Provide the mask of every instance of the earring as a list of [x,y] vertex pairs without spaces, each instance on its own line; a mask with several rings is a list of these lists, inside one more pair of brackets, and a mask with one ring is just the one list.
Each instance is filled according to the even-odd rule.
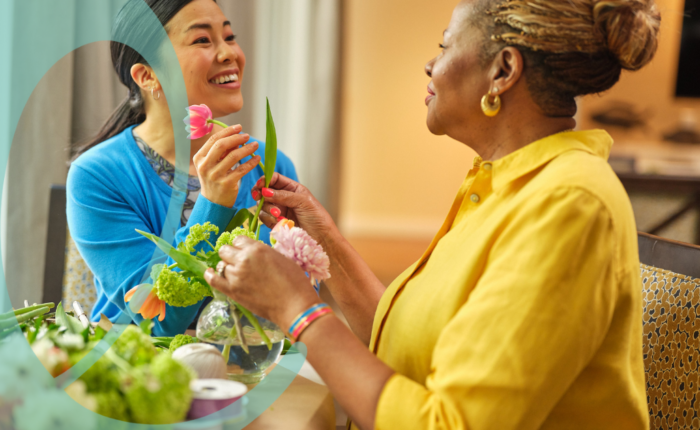
[[[151,90],[151,94],[154,100],[159,100],[160,96],[160,92],[155,90],[155,87],[152,87]],[[154,95],[157,94],[157,97]]]
[[481,102],[481,106],[482,110],[486,116],[490,117],[494,117],[499,113],[501,106],[501,101],[499,96],[495,94],[493,103],[490,102],[488,98],[492,96],[492,92],[493,91],[489,90],[488,94],[482,97]]

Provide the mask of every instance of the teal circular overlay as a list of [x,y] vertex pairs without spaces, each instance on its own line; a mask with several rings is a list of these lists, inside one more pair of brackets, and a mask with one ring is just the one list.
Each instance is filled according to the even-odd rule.
[[[116,323],[100,342],[67,371],[56,378],[52,377],[32,349],[22,333],[12,311],[4,271],[0,277],[0,428],[70,430],[95,429],[144,429],[148,428],[199,429],[209,428],[242,429],[267,409],[282,394],[299,372],[306,358],[306,346],[296,343],[264,380],[238,401],[246,405],[246,415],[234,417],[233,413],[241,405],[231,405],[208,417],[176,424],[163,425],[137,424],[111,419],[93,412],[82,405],[66,392],[75,389],[74,382],[97,362],[121,334],[130,322],[128,315]],[[95,42],[112,40],[111,25],[105,25],[105,16],[111,24],[126,0],[4,0],[0,4],[0,108],[0,179],[4,181],[11,145],[23,110],[38,83],[56,62],[79,47]],[[185,200],[190,147],[185,128],[180,126],[188,103],[182,73],[174,50],[162,25],[145,2],[131,0],[138,11],[142,33],[138,36],[116,41],[126,44],[140,53],[153,68],[165,93],[174,129],[176,153],[176,178],[162,239],[171,242],[179,225],[182,207]],[[163,255],[157,247],[152,260],[156,261]]]

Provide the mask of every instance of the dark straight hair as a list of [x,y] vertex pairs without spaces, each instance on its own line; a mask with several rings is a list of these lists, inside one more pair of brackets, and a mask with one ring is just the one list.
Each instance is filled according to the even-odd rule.
[[146,40],[157,36],[154,29],[145,24],[143,16],[143,2],[148,5],[160,22],[164,26],[183,8],[193,0],[129,0],[117,14],[112,33],[113,37],[110,46],[113,66],[121,83],[128,88],[128,95],[110,116],[95,136],[84,143],[78,145],[74,150],[72,161],[91,148],[108,139],[120,133],[130,126],[142,123],[146,119],[143,100],[140,88],[131,77],[131,69],[134,64],[148,64],[142,55],[128,45],[113,40],[131,41]]

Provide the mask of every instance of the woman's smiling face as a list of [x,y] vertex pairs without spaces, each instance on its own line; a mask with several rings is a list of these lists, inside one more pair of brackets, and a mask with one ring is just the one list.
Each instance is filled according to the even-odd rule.
[[214,117],[221,117],[240,110],[243,106],[243,99],[241,91],[241,84],[246,61],[244,53],[236,41],[230,24],[217,4],[211,0],[194,0],[183,8],[168,22],[166,29],[179,61],[185,82],[189,104],[206,104],[212,111]]
[[488,80],[480,59],[480,51],[483,38],[482,32],[471,23],[471,17],[474,12],[474,0],[465,0],[455,8],[449,25],[443,35],[442,52],[425,66],[426,72],[432,79],[428,87],[428,95],[426,102],[428,109],[427,124],[430,131],[437,135],[454,135],[450,133],[458,128],[471,127],[483,114],[480,108],[481,97],[488,91]]

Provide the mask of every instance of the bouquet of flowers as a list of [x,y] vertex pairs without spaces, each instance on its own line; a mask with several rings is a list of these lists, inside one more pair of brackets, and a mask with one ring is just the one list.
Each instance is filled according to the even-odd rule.
[[[167,424],[184,420],[191,404],[192,396],[189,384],[197,376],[190,367],[172,358],[169,351],[157,348],[150,335],[151,320],[144,321],[141,326],[129,325],[101,358],[76,380],[68,385],[63,381],[71,378],[58,378],[84,357],[104,338],[110,327],[105,330],[102,324],[92,329],[64,310],[60,303],[53,314],[48,312],[55,304],[48,303],[16,310],[12,328],[8,325],[13,315],[3,315],[6,328],[0,335],[0,355],[7,359],[0,371],[0,403],[12,405],[10,428],[29,429],[53,427],[57,420],[68,428],[97,428],[103,425],[85,421],[96,417],[84,413],[82,408],[116,420],[149,424]],[[37,370],[34,359],[27,355],[33,352],[47,371]],[[62,389],[73,399],[75,404],[63,396]],[[27,341],[32,350],[25,349]],[[4,419],[0,415],[0,429]]]
[[[186,240],[175,247],[158,236],[142,231],[137,231],[151,240],[176,263],[170,266],[161,264],[153,266],[151,273],[152,283],[141,284],[128,292],[124,297],[131,309],[147,318],[164,318],[166,305],[182,307],[194,305],[207,296],[216,294],[204,279],[204,273],[209,268],[215,268],[221,260],[218,252],[223,245],[231,245],[236,236],[245,235],[257,241],[260,231],[259,215],[264,203],[264,196],[258,204],[254,215],[247,208],[238,211],[223,233],[218,238],[215,244],[210,242],[211,234],[219,234],[219,228],[209,223],[192,226]],[[311,284],[316,286],[318,282],[330,277],[328,257],[320,245],[303,230],[295,226],[292,221],[281,218],[271,234],[274,249],[295,261],[309,276]],[[233,302],[233,308],[230,313],[233,320],[233,326],[228,334],[229,339],[235,339],[245,352],[250,353],[241,323],[242,317],[248,320],[268,349],[272,349],[272,341],[255,316],[240,304]],[[199,138],[211,133],[214,124],[227,125],[212,119],[212,112],[206,105],[190,106],[185,121],[190,138]],[[269,185],[275,169],[277,153],[277,139],[274,123],[268,101],[267,108],[267,127],[265,164],[260,163],[264,173],[265,185]],[[198,326],[198,336],[201,340],[214,342],[213,334],[224,324],[223,317],[211,332],[201,334]],[[222,352],[227,361],[231,345],[227,342]]]

